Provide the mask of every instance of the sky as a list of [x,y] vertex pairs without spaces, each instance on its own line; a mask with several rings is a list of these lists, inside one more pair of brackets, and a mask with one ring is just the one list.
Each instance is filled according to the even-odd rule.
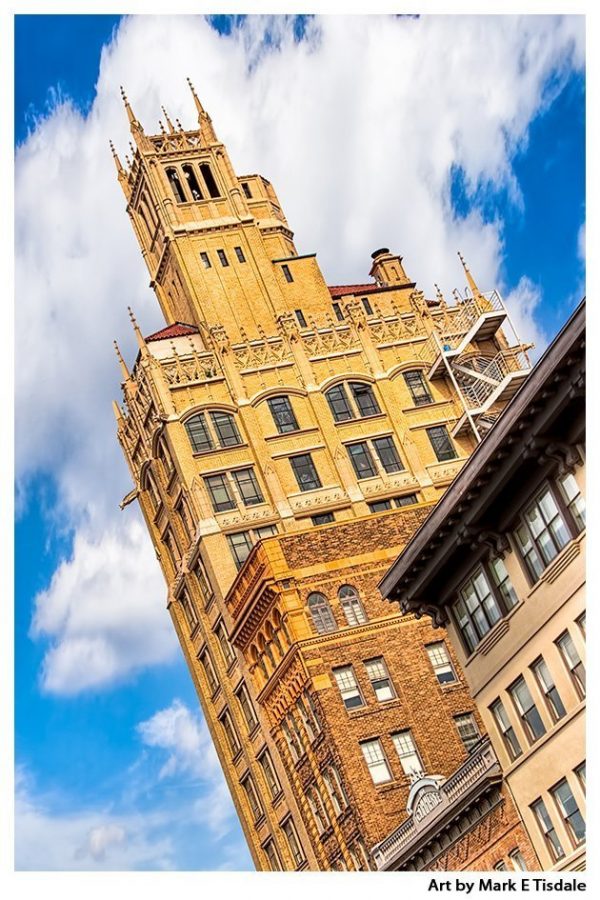
[[188,127],[194,127],[193,104],[184,78],[190,76],[239,173],[260,172],[273,182],[302,253],[315,251],[329,284],[367,281],[371,250],[382,245],[402,254],[407,272],[429,296],[436,281],[446,293],[465,282],[455,251],[462,250],[482,290],[500,289],[521,337],[542,351],[585,293],[584,92],[584,30],[582,17],[216,17],[16,16],[15,62],[16,430],[16,866],[20,869],[251,869],[252,865],[165,607],[165,586],[137,509],[117,506],[132,484],[116,440],[110,400],[119,396],[119,373],[111,343],[116,337],[130,362],[136,353],[126,309],[131,304],[146,334],[163,325],[127,215],[107,143],[111,138],[124,157],[130,137],[119,93],[121,83],[147,132],[156,132],[161,103]]

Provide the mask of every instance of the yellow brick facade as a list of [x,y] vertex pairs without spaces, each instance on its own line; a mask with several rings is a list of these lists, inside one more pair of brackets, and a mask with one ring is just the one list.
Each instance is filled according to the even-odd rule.
[[[410,783],[392,737],[410,730],[425,772],[447,777],[467,755],[454,718],[469,713],[482,728],[456,661],[454,682],[444,688],[433,670],[426,646],[445,640],[443,633],[412,617],[392,613],[375,588],[378,581],[481,439],[453,374],[429,377],[439,335],[457,333],[467,308],[488,324],[462,340],[463,376],[469,377],[469,360],[507,359],[515,353],[499,325],[506,314],[472,283],[472,293],[450,306],[440,294],[429,300],[408,277],[401,259],[384,248],[372,256],[371,283],[328,288],[314,255],[297,256],[290,229],[271,184],[259,175],[238,177],[192,87],[200,127],[190,132],[168,122],[159,135],[147,136],[124,98],[137,153],[126,169],[115,154],[118,178],[168,328],[146,339],[133,319],[140,351],[131,373],[121,357],[125,406],[115,405],[119,436],[136,486],[125,502],[138,499],[168,585],[168,606],[257,868],[356,869],[374,867],[370,849],[404,819]],[[390,778],[375,785],[362,749],[371,740],[382,741]],[[352,667],[362,700],[360,707],[346,708],[333,671]],[[507,796],[499,813],[503,828],[536,864]],[[380,702],[368,677],[372,660],[384,660],[392,696]],[[319,624],[309,605],[315,593],[324,596],[328,610]],[[499,409],[505,396],[500,390],[491,399]],[[355,590],[344,606],[344,586]]]

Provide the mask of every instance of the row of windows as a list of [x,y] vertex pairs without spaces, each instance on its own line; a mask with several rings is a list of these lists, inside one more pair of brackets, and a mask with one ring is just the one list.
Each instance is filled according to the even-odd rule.
[[[517,871],[527,871],[528,868],[524,857],[519,848],[515,848],[508,852],[508,858],[513,869]],[[508,867],[504,859],[497,862],[494,866],[494,870],[499,871],[508,871]]]
[[[585,504],[574,475],[568,474],[558,479],[555,484],[545,484],[523,511],[513,535],[519,556],[523,561],[530,583],[537,582],[546,568],[569,541],[585,527]],[[466,650],[471,653],[492,628],[516,606],[519,600],[502,559],[498,558],[480,564],[463,584],[453,605],[453,613]]]
[[[382,703],[396,698],[397,694],[383,656],[370,659],[363,661],[366,675],[377,702]],[[349,710],[360,708],[366,705],[365,696],[359,685],[353,664],[333,668],[333,674],[345,707]],[[444,685],[456,683],[458,680],[444,642],[442,641],[426,645],[425,649],[431,666],[439,684]]]
[[[374,785],[384,784],[394,780],[392,769],[381,738],[373,738],[359,743],[364,760]],[[422,758],[411,731],[407,729],[390,735],[392,744],[400,762],[404,775],[412,779],[423,774],[424,769]],[[470,752],[473,747],[480,741],[481,737],[476,721],[472,713],[465,713],[454,716],[454,721],[459,736],[466,750]]]
[[[212,268],[212,261],[207,251],[200,251],[200,259],[205,269],[209,269]],[[225,251],[222,249],[217,249],[217,256],[222,267],[229,267],[229,261]],[[239,263],[246,263],[246,259],[242,249],[240,246],[235,246],[234,250],[237,259]]]
[[306,692],[296,700],[295,709],[287,713],[280,723],[281,730],[293,761],[298,762],[305,754],[308,744],[312,743],[322,730],[322,725],[317,707],[311,694]]
[[[573,849],[581,845],[585,840],[586,827],[584,818],[580,810],[567,778],[563,779],[548,791],[554,805],[553,815],[549,812],[547,804],[541,796],[530,806],[551,857],[555,862],[567,855],[555,827],[554,816],[558,816],[562,822],[564,826]],[[573,771],[584,792],[586,783],[585,761]]]
[[[546,733],[546,727],[530,691],[526,678],[522,675],[508,687],[507,692],[510,697],[529,744],[533,744]],[[544,700],[551,722],[556,723],[566,715],[566,709],[544,656],[539,656],[530,667],[531,675],[537,685]],[[577,695],[581,699],[585,698],[586,680],[585,668],[568,629],[556,639],[555,644],[570,676]],[[515,761],[523,752],[521,745],[502,700],[499,698],[489,707],[510,758]],[[585,625],[585,618],[579,618],[578,623],[583,630]]]

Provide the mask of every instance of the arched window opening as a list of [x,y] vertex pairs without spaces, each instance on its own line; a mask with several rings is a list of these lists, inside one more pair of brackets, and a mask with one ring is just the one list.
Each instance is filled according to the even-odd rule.
[[172,188],[173,192],[178,203],[188,202],[176,168],[168,168],[166,171],[167,176]]
[[194,200],[203,200],[204,198],[202,193],[192,165],[187,164],[182,166],[182,170],[188,185],[190,193]]
[[345,585],[338,591],[338,596],[348,625],[353,626],[365,623],[367,621],[367,617],[360,600],[359,595],[356,589],[349,585]]
[[186,420],[185,427],[194,452],[205,452],[214,449],[213,441],[208,430],[204,413],[200,413]]
[[219,448],[225,448],[242,444],[242,440],[233,415],[220,411],[199,412],[186,420],[184,424],[194,453],[203,453]]
[[266,679],[268,675],[264,661],[257,648],[255,645],[252,645],[250,652],[250,656],[254,667],[258,667]]
[[363,382],[350,382],[333,386],[325,393],[334,421],[339,422],[380,414],[381,410],[371,385]]
[[327,598],[322,593],[312,593],[308,599],[308,607],[310,611],[313,622],[318,633],[327,633],[337,630],[337,624]]
[[200,165],[201,173],[211,198],[216,198],[220,197],[220,193],[210,167],[206,162]]

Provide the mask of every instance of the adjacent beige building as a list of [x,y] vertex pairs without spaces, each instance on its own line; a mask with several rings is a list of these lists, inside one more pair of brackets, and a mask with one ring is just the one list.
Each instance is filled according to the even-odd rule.
[[402,611],[432,615],[438,624],[446,623],[449,635],[490,738],[508,787],[544,870],[577,870],[585,868],[585,511],[584,302],[573,315],[380,585],[383,595],[400,603]]

